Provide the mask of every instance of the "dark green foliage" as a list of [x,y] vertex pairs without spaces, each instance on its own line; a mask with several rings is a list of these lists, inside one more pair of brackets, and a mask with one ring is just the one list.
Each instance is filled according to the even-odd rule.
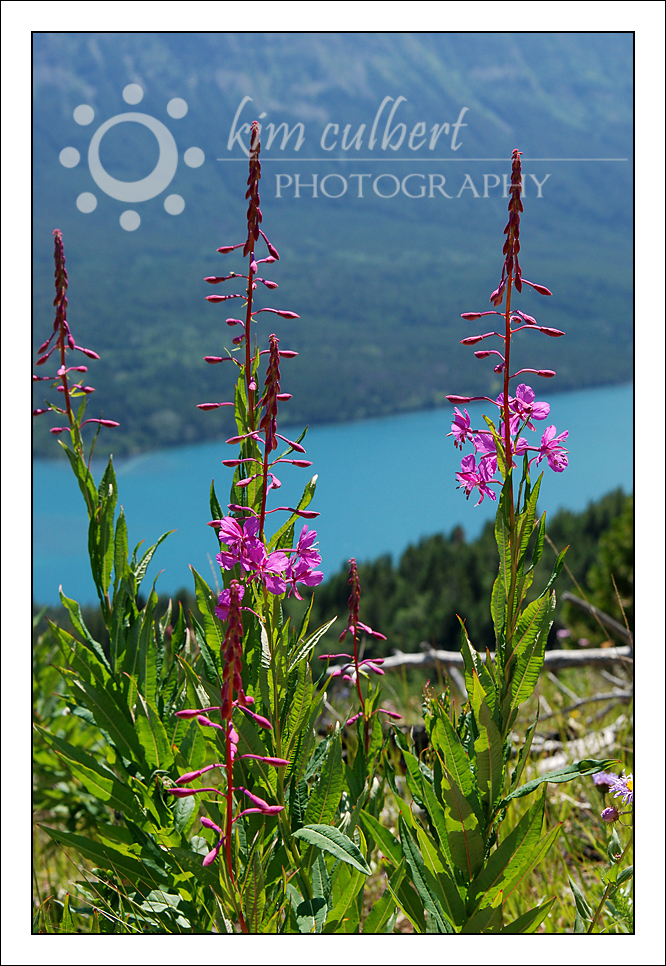
[[[477,648],[494,647],[494,631],[488,602],[497,572],[497,553],[493,524],[489,522],[477,540],[467,543],[459,526],[448,536],[437,534],[408,547],[395,567],[388,555],[358,566],[362,586],[364,619],[387,636],[387,643],[367,640],[368,654],[391,653],[392,647],[413,652],[423,640],[440,649],[458,650],[460,627],[456,614],[464,615],[469,636]],[[577,513],[562,509],[548,521],[548,536],[559,552],[568,544],[567,565],[558,578],[558,593],[568,590],[579,594],[568,571],[583,585],[592,602],[603,609],[610,608],[614,595],[609,573],[614,573],[622,598],[633,596],[633,570],[632,517],[633,499],[616,490]],[[342,569],[316,590],[311,617],[312,625],[318,626],[332,617],[346,613],[349,592],[346,569]],[[535,569],[534,584],[527,597],[531,599],[546,582],[555,562],[556,554],[547,540],[541,558]],[[618,604],[607,612],[615,616]]]

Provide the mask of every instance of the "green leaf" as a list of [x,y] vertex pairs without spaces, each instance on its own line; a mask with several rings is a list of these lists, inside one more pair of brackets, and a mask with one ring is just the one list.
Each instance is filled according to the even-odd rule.
[[139,690],[150,702],[155,700],[157,681],[157,659],[154,622],[154,610],[158,603],[158,597],[154,589],[155,583],[154,581],[145,607],[141,613],[141,625],[138,644],[138,677],[137,681]]
[[371,870],[355,843],[335,827],[318,824],[304,826],[293,833],[293,837],[302,839],[308,843],[328,852],[367,875],[371,874]]
[[476,673],[485,694],[485,699],[494,718],[496,714],[497,698],[495,685],[492,677],[477,651],[473,647],[468,637],[464,623],[459,619],[461,626],[461,651],[464,663],[466,687],[470,697],[474,691],[473,677]]
[[143,715],[137,713],[135,722],[137,735],[145,753],[146,761],[155,769],[167,770],[173,763],[174,757],[165,728],[154,705],[144,695],[139,695]]
[[379,847],[384,856],[392,862],[395,866],[399,865],[402,859],[402,851],[399,840],[391,833],[390,829],[367,811],[361,810],[361,820],[366,830],[367,834],[373,838]]
[[617,759],[609,759],[601,760],[585,759],[541,776],[521,786],[504,798],[498,807],[503,808],[513,799],[522,797],[530,793],[541,784],[545,782],[559,783],[594,774],[600,771],[608,770],[617,763]]
[[542,598],[528,605],[518,620],[514,639],[515,647],[512,657],[516,659],[511,682],[511,711],[515,709],[531,696],[538,679],[543,664],[548,633],[552,625],[556,606],[554,591],[550,598]]
[[167,537],[177,531],[171,530],[161,535],[157,542],[146,551],[136,566],[133,572],[136,580],[136,586],[137,592],[144,577],[149,564],[156,550]]
[[591,921],[593,917],[592,911],[580,888],[574,880],[569,876],[569,882],[574,898],[577,910],[583,919]]
[[431,822],[436,832],[440,845],[445,856],[450,869],[455,866],[451,853],[449,844],[445,810],[438,799],[432,786],[428,783],[424,781],[423,788],[427,811]]
[[400,867],[395,874],[401,873],[397,887],[392,886],[394,876],[387,883],[387,889],[396,903],[403,913],[411,922],[417,934],[422,934],[426,932],[426,923],[423,910],[423,904],[416,892],[411,886],[406,876],[406,859],[403,859]]
[[561,830],[561,822],[543,836],[537,847],[531,853],[528,860],[521,867],[519,872],[508,884],[504,890],[504,899],[507,900],[515,893],[523,895],[527,880],[536,866],[542,862],[545,856],[555,842],[559,835]]
[[134,889],[150,891],[158,885],[169,881],[165,871],[144,854],[139,860],[109,846],[100,844],[80,835],[39,825],[54,840],[73,847],[85,858],[102,868],[109,870],[130,881]]
[[481,799],[486,802],[487,813],[490,818],[494,804],[501,795],[504,771],[503,742],[486,699],[486,693],[482,686],[477,674],[473,672],[473,689],[470,697],[479,733],[474,745],[476,756],[476,778]]
[[44,739],[66,763],[72,774],[80,780],[86,789],[100,801],[112,808],[139,819],[141,814],[137,812],[137,803],[130,789],[118,779],[112,771],[87,752],[50,733],[36,724],[35,726]]
[[403,819],[399,817],[400,838],[405,857],[411,873],[411,879],[422,901],[429,920],[429,932],[434,931],[440,933],[454,933],[452,924],[444,912],[437,892],[426,879],[426,870],[422,855]]
[[500,893],[492,905],[484,907],[469,919],[467,921],[460,931],[460,935],[467,934],[481,934],[496,933],[501,931],[502,923],[502,894]]
[[502,934],[534,934],[548,914],[557,896],[553,896],[551,899],[537,906],[520,916],[511,923],[504,926],[501,930]]
[[[204,766],[206,755],[206,743],[201,728],[196,719],[186,720],[178,719],[178,729],[174,736],[173,743],[177,744],[179,768],[184,772],[194,771]],[[179,729],[184,728],[184,733]]]
[[288,669],[290,673],[302,660],[309,658],[312,651],[319,641],[338,618],[334,617],[311,634],[307,639],[300,641],[296,650],[290,660]]
[[533,859],[540,843],[545,803],[545,789],[540,799],[531,806],[511,833],[506,836],[498,847],[488,858],[484,866],[470,885],[468,907],[469,914],[474,913],[480,906],[491,904],[501,890],[505,890],[508,886]]
[[104,690],[110,678],[105,665],[96,657],[95,652],[79,641],[66,631],[56,625],[47,618],[47,622],[54,638],[58,644],[65,659],[71,668],[81,677],[90,683],[95,683]]
[[465,920],[465,906],[456,886],[446,866],[444,857],[426,831],[417,822],[416,827],[417,836],[425,866],[425,874],[430,890],[438,896],[441,905],[449,920],[457,925],[461,925]]
[[311,793],[305,817],[305,823],[310,826],[326,825],[333,822],[336,816],[343,788],[343,770],[341,748],[341,735],[339,731],[332,741],[328,755],[317,784]]
[[508,508],[510,501],[510,483],[506,482],[503,486],[498,504],[495,526],[495,534],[499,555],[499,578],[501,582],[504,599],[508,601],[511,583],[511,556],[510,533],[510,523],[508,513]]
[[216,495],[214,484],[214,480],[212,480],[210,490],[210,507],[212,518],[215,520],[222,519],[224,515],[222,508]]
[[528,759],[534,734],[539,720],[539,703],[537,702],[535,719],[532,725],[530,725],[525,734],[525,740],[518,753],[516,765],[511,777],[511,790],[515,789],[521,777]]
[[[323,931],[327,934],[341,932],[347,934],[356,930],[360,918],[357,900],[359,895],[365,884],[365,875],[358,869],[351,869],[346,865],[341,863],[338,867],[333,886],[334,903],[326,919],[326,924]],[[340,889],[335,887],[340,879],[344,883]]]
[[405,776],[408,788],[416,804],[423,809],[423,795],[421,777],[421,773],[418,760],[414,755],[407,751],[402,751],[407,770]]
[[219,872],[215,865],[206,867],[202,866],[202,854],[178,847],[173,847],[165,854],[172,867],[176,870],[189,876],[193,876],[197,881],[219,895],[220,889]]
[[[217,682],[219,677],[217,666],[211,650],[208,645],[206,632],[190,609],[189,613],[195,638],[200,652],[206,679],[209,683]],[[220,647],[216,648],[218,656],[220,653]]]
[[307,934],[321,932],[321,926],[326,915],[327,907],[326,900],[321,897],[315,897],[299,902],[294,911],[298,928],[300,934]]
[[246,878],[244,897],[245,918],[251,934],[260,934],[266,903],[265,888],[260,856],[255,848],[252,854],[251,868]]
[[98,592],[102,599],[109,589],[114,561],[114,516],[117,499],[117,484],[111,456],[99,485],[95,512],[91,517],[89,527],[88,542],[91,566]]
[[548,582],[541,593],[540,597],[544,597],[547,595],[562,569],[564,562],[564,558],[569,548],[567,545],[558,556],[553,570]]
[[80,605],[76,601],[65,596],[60,588],[59,595],[62,603],[69,613],[70,619],[75,630],[83,639],[83,643],[89,648],[108,673],[112,673],[111,667],[107,659],[101,644],[94,639],[83,621]]
[[128,534],[126,520],[123,507],[121,506],[116,524],[114,544],[114,560],[113,564],[114,576],[114,585],[113,589],[114,603],[117,593],[118,587],[122,579],[129,575],[128,556]]
[[109,737],[122,756],[129,760],[144,761],[144,757],[133,726],[128,720],[126,711],[119,702],[110,697],[108,692],[100,692],[88,683],[73,679],[72,684],[74,691],[78,693],[79,702],[92,713],[97,724]]
[[546,526],[546,511],[544,511],[539,521],[535,543],[532,555],[531,564],[532,568],[535,568],[541,558],[545,544]]
[[449,771],[445,768],[445,775],[442,781],[442,797],[444,801],[448,843],[453,861],[468,882],[473,879],[483,864],[484,852],[484,843],[476,813],[471,803],[461,790]]
[[[202,654],[206,667],[206,676],[212,682],[217,681],[217,673],[221,667],[221,654],[225,636],[223,632],[222,624],[215,614],[216,599],[211,589],[191,564],[190,569],[194,579],[197,604],[201,613],[204,629]],[[203,648],[207,651],[205,657]]]
[[[391,891],[387,887],[379,900],[374,903],[363,925],[362,934],[377,934],[387,931],[387,926],[397,908],[395,899]],[[398,889],[404,877],[406,864],[404,858],[399,868],[395,870],[389,880],[393,890]]]
[[304,659],[298,666],[296,684],[289,709],[286,732],[287,738],[286,745],[287,757],[291,757],[291,750],[295,747],[304,725],[308,720],[312,703],[313,689],[311,678],[311,673],[308,661]]
[[98,493],[92,474],[81,457],[70,450],[62,440],[58,440],[60,444],[64,449],[76,478],[85,501],[89,519],[95,511],[97,505]]

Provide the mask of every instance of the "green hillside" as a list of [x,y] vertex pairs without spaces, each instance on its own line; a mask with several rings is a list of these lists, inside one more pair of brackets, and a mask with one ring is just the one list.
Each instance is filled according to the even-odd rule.
[[[529,158],[630,158],[632,139],[632,38],[630,34],[41,34],[34,38],[34,349],[47,337],[52,319],[52,229],[62,228],[69,272],[70,323],[79,344],[94,347],[103,360],[92,364],[85,379],[97,388],[89,409],[122,422],[112,435],[115,455],[221,437],[231,428],[223,415],[199,413],[195,403],[228,398],[232,375],[201,360],[231,344],[224,306],[209,305],[203,276],[242,270],[236,255],[221,257],[215,248],[243,239],[245,165],[216,158],[242,155],[226,148],[234,114],[245,95],[254,99],[247,107],[270,123],[304,124],[305,138],[299,157],[325,158],[320,139],[328,123],[368,131],[384,98],[406,97],[394,119],[406,125],[453,123],[467,107],[456,153],[443,134],[435,153],[452,161],[428,162],[405,146],[370,162],[325,160],[293,162],[295,140],[263,150],[262,204],[265,228],[282,255],[271,274],[281,287],[261,303],[295,310],[302,319],[260,324],[259,337],[273,331],[301,356],[290,368],[290,422],[340,421],[441,405],[447,392],[493,392],[492,368],[456,343],[471,331],[459,313],[484,307],[499,277],[506,202],[496,188],[483,197],[483,174],[504,174],[513,147],[523,149],[527,186],[522,233],[524,274],[551,287],[554,299],[524,294],[522,307],[544,323],[566,330],[567,339],[522,343],[519,364],[546,364],[559,372],[551,391],[628,381],[632,373],[632,175],[630,162],[548,162]],[[176,217],[165,214],[161,196],[134,206],[142,221],[138,231],[123,231],[118,220],[126,205],[97,190],[84,159],[96,123],[128,110],[140,110],[162,120],[172,130],[180,152],[197,145],[207,158],[197,169],[180,164],[169,189],[185,198],[185,211]],[[101,141],[100,160],[113,178],[131,182],[147,176],[158,159],[154,136],[139,124],[116,124]],[[302,183],[338,173],[372,173],[361,199],[352,178],[340,199],[277,191],[276,174],[300,175]],[[450,197],[380,197],[368,188],[373,177],[442,173]],[[46,416],[34,422],[36,453],[54,456]],[[83,103],[93,107],[96,120],[88,129],[73,122],[73,110]],[[146,92],[138,108],[127,107],[121,92],[131,82]],[[82,192],[96,192],[97,206],[89,215],[76,210],[76,197]],[[172,121],[165,107],[173,97],[187,100],[187,115]],[[68,169],[57,158],[69,145],[78,150],[84,162]],[[540,199],[531,173],[544,185]],[[475,186],[462,191],[467,173]],[[473,158],[508,159],[476,163]]]

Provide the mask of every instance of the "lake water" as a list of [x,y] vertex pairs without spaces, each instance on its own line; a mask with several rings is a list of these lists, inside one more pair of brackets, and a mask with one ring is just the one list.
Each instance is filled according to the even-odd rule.
[[[486,520],[495,517],[496,504],[487,499],[476,509],[456,487],[455,473],[460,467],[460,455],[449,436],[452,407],[347,424],[312,427],[304,441],[312,469],[281,468],[282,489],[272,492],[273,505],[295,505],[309,476],[318,473],[317,493],[310,507],[322,515],[307,524],[317,530],[325,578],[353,555],[361,562],[389,552],[396,559],[407,546],[423,537],[462,525],[469,540],[477,536]],[[143,587],[161,570],[157,591],[171,594],[183,587],[194,587],[187,564],[191,564],[215,587],[217,538],[206,524],[210,518],[208,494],[212,478],[222,506],[228,498],[232,471],[221,465],[221,460],[235,457],[237,448],[216,442],[149,453],[115,463],[120,497],[128,522],[130,549],[144,537],[146,549],[166,530],[177,529],[158,549]],[[633,385],[541,396],[551,403],[550,417],[537,425],[536,443],[547,425],[555,424],[559,433],[568,428],[569,467],[559,475],[545,468],[540,507],[552,515],[559,507],[578,511],[616,487],[633,492]],[[35,461],[33,476],[34,534],[34,600],[42,604],[57,604],[59,583],[66,595],[86,604],[97,600],[87,564],[87,517],[80,491],[67,462]],[[467,406],[474,427],[482,426],[483,403]],[[272,519],[283,521],[285,514],[275,514]]]

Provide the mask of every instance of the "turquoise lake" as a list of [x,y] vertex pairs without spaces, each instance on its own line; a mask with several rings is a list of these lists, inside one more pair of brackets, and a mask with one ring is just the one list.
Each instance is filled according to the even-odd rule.
[[[476,508],[455,485],[461,457],[449,436],[453,407],[345,424],[312,427],[304,440],[312,468],[278,467],[282,488],[271,493],[272,506],[294,505],[312,474],[318,474],[317,492],[310,508],[322,514],[307,525],[317,530],[325,578],[354,555],[360,562],[389,552],[395,559],[418,538],[462,526],[468,539],[476,537],[487,520],[495,517],[496,504],[487,499]],[[232,471],[221,465],[221,460],[235,457],[237,448],[218,442],[153,452],[116,462],[119,497],[128,521],[130,548],[145,538],[144,550],[166,530],[176,530],[157,551],[143,585],[146,590],[158,572],[157,592],[171,594],[183,587],[194,588],[188,565],[192,564],[214,588],[219,572],[215,560],[218,539],[206,524],[210,517],[208,494],[212,478],[221,504],[227,501]],[[633,384],[552,395],[537,392],[537,397],[551,403],[551,413],[533,435],[536,446],[546,425],[556,425],[558,434],[568,428],[569,467],[559,475],[545,467],[540,508],[550,515],[561,507],[578,511],[616,487],[633,492]],[[35,461],[33,468],[33,599],[40,604],[58,604],[58,587],[84,605],[98,599],[88,570],[86,513],[78,486],[66,462]],[[492,414],[490,404],[468,405],[474,428],[482,426],[481,411]],[[288,427],[279,431],[292,439],[302,430]],[[280,513],[272,516],[276,528],[286,517]],[[96,466],[96,481],[104,467]]]

